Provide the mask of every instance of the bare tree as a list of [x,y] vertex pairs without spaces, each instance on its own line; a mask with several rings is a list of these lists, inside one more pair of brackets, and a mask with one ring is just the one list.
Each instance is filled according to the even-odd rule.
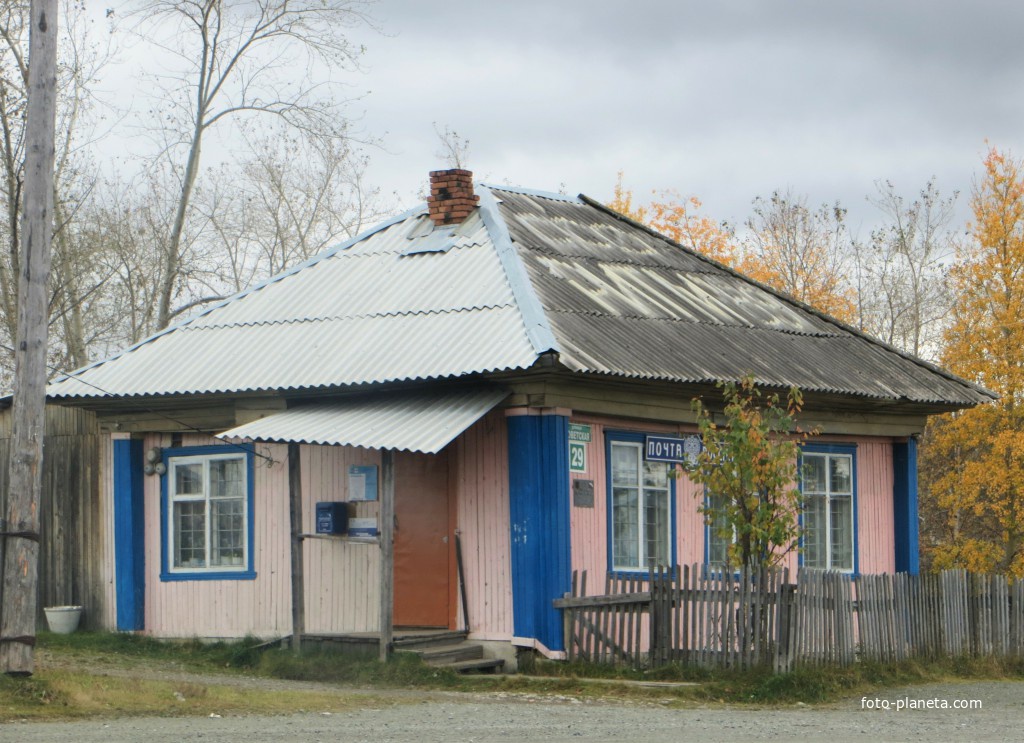
[[168,107],[163,111],[170,128],[165,131],[166,152],[170,155],[185,152],[179,174],[180,188],[169,235],[162,249],[162,280],[158,294],[157,327],[165,327],[171,320],[182,270],[183,240],[200,171],[204,138],[223,121],[254,115],[271,115],[299,130],[343,138],[347,131],[337,100],[319,95],[322,91],[315,79],[317,64],[332,70],[351,67],[362,50],[348,39],[345,30],[366,22],[366,0],[253,0],[243,3],[230,3],[219,0],[141,0],[134,5],[145,39],[176,56],[182,66],[163,82],[161,97]]
[[[85,356],[86,320],[81,314],[83,300],[98,289],[97,280],[89,269],[88,247],[74,240],[70,226],[79,204],[89,192],[94,177],[92,162],[82,151],[93,141],[95,100],[90,85],[111,57],[110,40],[90,32],[83,3],[64,0],[61,5],[57,71],[57,138],[55,149],[53,218],[55,225],[50,292],[52,346],[59,354],[83,363]],[[0,0],[0,203],[0,240],[8,248],[0,256],[0,343],[8,349],[16,333],[16,313],[19,265],[18,249],[24,175],[28,67],[24,49],[28,39],[28,3],[13,0]],[[8,350],[4,355],[2,378],[8,382],[13,364]]]
[[916,199],[908,203],[889,181],[876,183],[878,195],[868,200],[883,214],[884,226],[872,232],[870,243],[857,248],[859,274],[863,285],[859,293],[860,315],[865,329],[888,343],[916,355],[932,358],[936,356],[944,318],[948,316],[951,301],[945,277],[947,266],[955,252],[955,237],[949,227],[954,214],[956,194],[948,198],[943,197],[930,179]]
[[450,168],[462,169],[467,166],[470,141],[446,124],[442,129],[435,121],[433,125],[440,144],[435,156],[440,158]]
[[854,322],[854,291],[848,280],[850,264],[850,237],[845,224],[845,210],[838,203],[813,209],[808,208],[806,198],[787,192],[774,192],[769,199],[756,198],[753,205],[753,215],[747,222],[749,233],[744,245],[744,254],[738,268],[749,275],[846,322]]
[[226,167],[197,201],[197,210],[203,214],[211,236],[215,234],[226,256],[222,277],[227,291],[239,291],[252,283],[289,268],[334,244],[352,236],[393,210],[393,204],[365,183],[366,157],[351,150],[348,142],[281,131],[273,131],[251,143],[251,157],[241,164],[240,173]]

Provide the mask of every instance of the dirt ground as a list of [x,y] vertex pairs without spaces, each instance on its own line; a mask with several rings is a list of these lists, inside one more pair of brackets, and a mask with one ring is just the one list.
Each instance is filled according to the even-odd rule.
[[[878,698],[889,702],[890,710],[867,708],[860,698],[824,707],[797,706],[767,709],[712,707],[677,709],[658,704],[503,693],[395,693],[386,706],[336,713],[324,709],[285,716],[232,716],[193,718],[144,718],[64,723],[11,723],[0,726],[0,742],[76,741],[82,743],[217,741],[275,742],[280,741],[357,741],[422,743],[540,741],[547,743],[576,740],[639,743],[670,741],[700,741],[704,743],[763,740],[844,742],[849,741],[1024,741],[1024,682],[992,682],[941,683],[891,691]],[[982,709],[920,709],[896,711],[895,704],[908,699],[951,705],[958,700],[980,700]],[[290,682],[273,682],[287,688]]]

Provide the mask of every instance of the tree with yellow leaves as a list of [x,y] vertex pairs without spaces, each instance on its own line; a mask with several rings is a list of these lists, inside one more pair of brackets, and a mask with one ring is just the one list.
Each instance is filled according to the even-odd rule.
[[696,196],[684,198],[674,190],[651,193],[655,198],[647,205],[634,205],[634,193],[623,185],[623,174],[620,170],[614,192],[614,197],[608,206],[633,220],[647,225],[658,232],[683,245],[694,249],[706,256],[726,265],[732,265],[736,259],[736,244],[732,228],[726,222],[718,222],[701,213],[702,203]]
[[846,262],[851,248],[844,221],[845,211],[837,205],[814,210],[808,209],[804,199],[776,192],[768,199],[755,198],[753,215],[747,223],[749,234],[742,245],[727,222],[718,222],[700,212],[702,204],[696,196],[684,197],[672,190],[651,193],[654,198],[647,204],[637,204],[632,190],[625,188],[621,171],[609,207],[634,220],[644,224],[674,240],[845,322],[853,324],[857,318],[855,293],[847,279],[850,272]]
[[1024,332],[1024,163],[992,148],[984,159],[984,174],[973,195],[972,242],[961,249],[949,277],[956,300],[946,332],[942,362],[948,369],[1001,395],[997,402],[937,419],[930,425],[922,455],[922,513],[925,518],[924,554],[934,570],[954,566],[981,572],[1004,572],[1020,577],[1024,574]]
[[851,252],[851,241],[845,225],[845,211],[838,203],[814,209],[808,207],[805,199],[789,193],[774,192],[769,199],[755,198],[753,215],[748,221],[749,234],[742,259],[736,267],[745,274],[798,300],[851,325],[857,322],[856,294],[849,282],[850,268],[847,264]]

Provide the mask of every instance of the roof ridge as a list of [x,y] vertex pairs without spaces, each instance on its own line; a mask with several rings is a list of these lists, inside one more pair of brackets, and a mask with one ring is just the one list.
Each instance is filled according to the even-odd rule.
[[491,190],[503,191],[511,193],[572,203],[583,206],[583,202],[578,197],[574,197],[567,194],[551,192],[518,186],[507,186],[491,184],[480,182],[477,186]]
[[547,318],[545,311],[523,263],[517,252],[498,206],[498,201],[489,187],[481,184],[479,207],[482,220],[496,252],[523,320],[529,340],[538,356],[550,351],[560,352],[561,348]]
[[983,386],[954,374],[937,365],[899,349],[869,334],[843,322],[789,295],[752,278],[699,252],[694,248],[682,244],[648,226],[620,213],[591,197],[580,193],[579,198],[584,203],[648,233],[661,238],[670,244],[733,275],[742,280],[774,295],[782,300],[882,349],[895,354],[909,361],[949,380],[963,385],[991,399],[998,399],[998,395]]

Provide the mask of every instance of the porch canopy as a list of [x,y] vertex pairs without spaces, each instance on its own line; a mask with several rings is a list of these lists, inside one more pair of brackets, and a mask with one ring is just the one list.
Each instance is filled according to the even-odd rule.
[[407,451],[436,454],[504,399],[509,392],[496,388],[385,394],[340,401],[301,405],[231,429],[216,435],[222,439],[246,439],[254,441],[357,446],[375,449]]

